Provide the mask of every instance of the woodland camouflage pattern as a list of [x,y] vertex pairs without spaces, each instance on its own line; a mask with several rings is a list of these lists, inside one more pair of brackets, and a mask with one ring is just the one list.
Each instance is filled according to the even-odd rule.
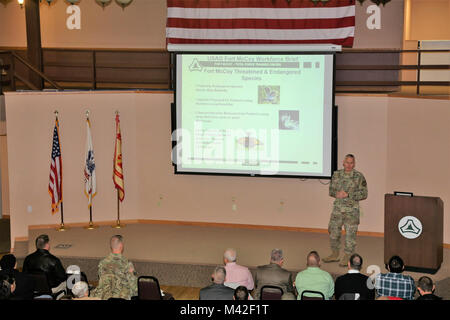
[[[132,296],[137,296],[137,276],[133,264],[120,254],[114,254],[112,253],[100,262],[98,267],[99,279],[98,287],[93,290],[91,296],[103,299],[101,300],[106,300],[112,297],[130,300]],[[134,271],[130,273],[130,267]]]
[[359,223],[360,216],[359,201],[367,198],[368,192],[367,184],[363,174],[358,171],[353,169],[350,173],[346,174],[343,169],[334,172],[329,189],[329,195],[335,198],[337,192],[342,190],[348,193],[348,197],[341,199],[335,199],[333,206],[333,210],[330,219],[328,230],[330,234],[330,246],[333,251],[340,251],[340,239],[342,226],[344,226],[346,233],[345,247],[344,252],[350,255],[355,252],[356,242],[356,235]]

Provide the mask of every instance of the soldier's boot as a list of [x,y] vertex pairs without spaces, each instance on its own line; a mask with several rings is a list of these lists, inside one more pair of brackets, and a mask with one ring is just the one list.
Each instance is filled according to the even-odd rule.
[[331,254],[327,257],[323,258],[322,261],[326,263],[333,262],[335,262],[339,261],[339,250],[333,250]]
[[350,254],[345,253],[342,257],[339,263],[339,266],[342,267],[347,267],[348,265],[349,260],[351,256]]

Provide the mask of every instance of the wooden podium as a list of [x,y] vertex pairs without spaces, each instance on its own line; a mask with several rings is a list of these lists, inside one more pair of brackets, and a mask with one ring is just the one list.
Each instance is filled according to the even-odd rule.
[[443,260],[443,201],[437,197],[409,196],[385,194],[385,216],[384,239],[384,261],[387,264],[392,256],[397,255],[402,258],[408,271],[428,273],[434,274],[438,271]]

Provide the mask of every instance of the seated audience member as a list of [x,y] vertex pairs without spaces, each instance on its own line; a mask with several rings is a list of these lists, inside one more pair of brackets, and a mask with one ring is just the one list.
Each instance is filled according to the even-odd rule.
[[378,296],[396,297],[407,300],[412,300],[416,289],[414,279],[410,276],[401,274],[403,273],[405,267],[402,259],[398,256],[391,257],[387,266],[386,266],[389,272],[385,274],[377,274],[375,281],[375,285],[376,291]]
[[74,300],[100,300],[100,298],[94,297],[89,297],[89,288],[87,283],[83,281],[79,281],[74,284],[74,285],[71,290],[74,297],[73,301]]
[[224,253],[224,261],[226,273],[225,285],[232,287],[233,289],[240,285],[246,287],[250,292],[254,287],[254,283],[252,275],[248,268],[244,266],[238,265],[236,262],[237,255],[236,250],[229,248]]
[[[302,292],[306,290],[314,291],[318,291],[322,293],[327,300],[331,299],[333,295],[334,291],[334,283],[333,279],[329,273],[321,269],[320,257],[316,251],[311,251],[307,256],[307,269],[298,273],[295,282],[295,286],[297,290],[298,294],[297,299],[301,299]],[[305,293],[305,296],[310,297],[315,297],[319,295],[315,294]]]
[[233,299],[236,300],[249,300],[249,293],[248,289],[244,286],[239,286],[235,289]]
[[11,296],[11,300],[29,300],[33,299],[34,287],[34,283],[33,278],[28,275],[17,270],[17,264],[15,256],[12,254],[7,254],[2,257],[0,261],[0,275],[9,276],[14,277],[16,286],[14,292]]
[[335,284],[335,299],[337,300],[341,298],[343,294],[347,293],[354,294],[358,294],[359,298],[354,300],[374,300],[375,296],[375,291],[373,286],[369,277],[365,275],[360,273],[361,267],[362,269],[363,260],[361,256],[357,254],[353,254],[350,258],[348,264],[348,273],[337,278]]
[[226,271],[223,266],[219,266],[215,268],[215,269],[212,275],[213,284],[200,290],[199,300],[232,300],[234,293],[234,289],[231,288],[224,285],[224,283],[226,276]]
[[271,253],[270,263],[268,265],[258,266],[256,271],[255,278],[255,290],[254,295],[255,299],[260,299],[260,292],[262,287],[266,285],[276,286],[281,288],[283,292],[282,300],[295,300],[294,290],[292,276],[291,272],[281,267],[284,263],[283,252],[281,249],[273,249]]
[[43,273],[47,276],[47,280],[53,293],[55,293],[66,289],[66,272],[60,260],[49,252],[50,248],[50,240],[48,236],[44,234],[37,237],[35,242],[36,246],[36,251],[25,258],[23,265],[23,272],[30,274],[39,274]]
[[121,235],[113,235],[110,240],[110,245],[111,253],[101,261],[98,266],[99,284],[92,292],[91,296],[106,300],[110,298],[120,298],[130,300],[132,296],[137,296],[137,274],[132,263],[122,255],[124,248],[123,239]]
[[15,279],[8,275],[0,275],[0,300],[10,300],[13,293],[14,293],[15,289]]
[[417,299],[418,300],[442,300],[442,298],[435,295],[434,296],[435,286],[433,283],[432,279],[426,276],[424,276],[419,279],[417,286],[417,289],[420,295]]

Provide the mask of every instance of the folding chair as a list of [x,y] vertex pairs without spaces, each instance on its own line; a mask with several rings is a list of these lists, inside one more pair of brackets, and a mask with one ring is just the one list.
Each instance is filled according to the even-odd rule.
[[283,292],[282,288],[276,286],[266,285],[262,287],[260,293],[260,300],[281,300],[284,292]]
[[[318,291],[306,290],[304,290],[301,295],[301,300],[325,300],[325,297],[323,293]],[[305,293],[314,294],[320,295],[320,297],[311,297],[305,296]]]

